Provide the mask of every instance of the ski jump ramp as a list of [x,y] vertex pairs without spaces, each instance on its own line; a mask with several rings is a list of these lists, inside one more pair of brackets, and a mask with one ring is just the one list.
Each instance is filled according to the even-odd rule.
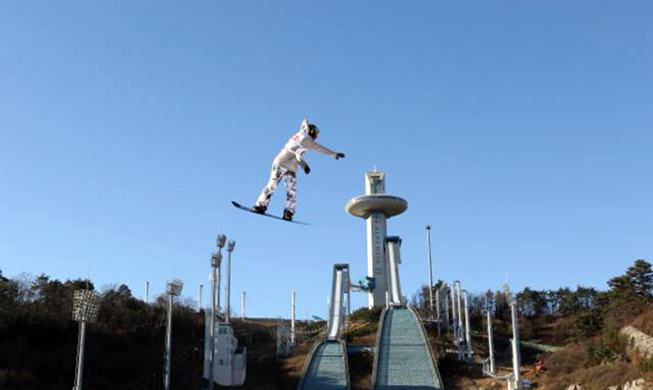
[[411,307],[394,307],[383,311],[380,320],[376,343],[376,349],[371,390],[411,390],[444,389],[434,356],[427,335],[419,318]]
[[305,364],[297,390],[349,390],[350,386],[346,344],[341,340],[346,312],[344,308],[345,300],[348,295],[350,282],[349,275],[349,266],[345,264],[335,264],[333,271],[333,279],[328,321],[327,327],[326,340],[316,342],[313,346]]

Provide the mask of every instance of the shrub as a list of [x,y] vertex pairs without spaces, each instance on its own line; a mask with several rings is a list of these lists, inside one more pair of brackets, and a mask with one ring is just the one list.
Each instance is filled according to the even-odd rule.
[[383,306],[378,306],[371,309],[363,307],[358,309],[351,314],[350,319],[351,321],[360,322],[370,322],[374,323],[379,321],[380,315],[383,309]]

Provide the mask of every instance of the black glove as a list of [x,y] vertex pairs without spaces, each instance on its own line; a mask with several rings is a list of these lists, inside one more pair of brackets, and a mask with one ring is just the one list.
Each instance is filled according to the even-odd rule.
[[336,157],[334,158],[338,159],[345,158],[345,154],[343,153],[337,153]]
[[307,164],[303,164],[302,167],[306,175],[307,173],[307,176],[310,172],[311,171],[309,166]]

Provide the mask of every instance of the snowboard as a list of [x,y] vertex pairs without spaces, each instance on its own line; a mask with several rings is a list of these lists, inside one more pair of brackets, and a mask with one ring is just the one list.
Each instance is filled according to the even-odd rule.
[[266,213],[262,214],[253,211],[251,208],[243,206],[240,204],[234,201],[232,201],[233,206],[239,209],[249,212],[253,214],[264,216],[275,219],[280,220],[291,223],[302,225],[309,225],[308,223],[292,220],[293,221],[288,221],[278,216]]

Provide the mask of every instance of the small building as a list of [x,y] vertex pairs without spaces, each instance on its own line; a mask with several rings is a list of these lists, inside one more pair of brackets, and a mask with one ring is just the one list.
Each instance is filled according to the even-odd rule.
[[[239,348],[237,339],[234,335],[233,329],[230,323],[215,321],[214,344],[214,358],[213,370],[214,382],[221,386],[241,386],[245,383],[247,356],[245,347]],[[210,327],[210,318],[205,323],[205,351],[203,377],[208,380],[209,379],[210,339],[209,333]]]

